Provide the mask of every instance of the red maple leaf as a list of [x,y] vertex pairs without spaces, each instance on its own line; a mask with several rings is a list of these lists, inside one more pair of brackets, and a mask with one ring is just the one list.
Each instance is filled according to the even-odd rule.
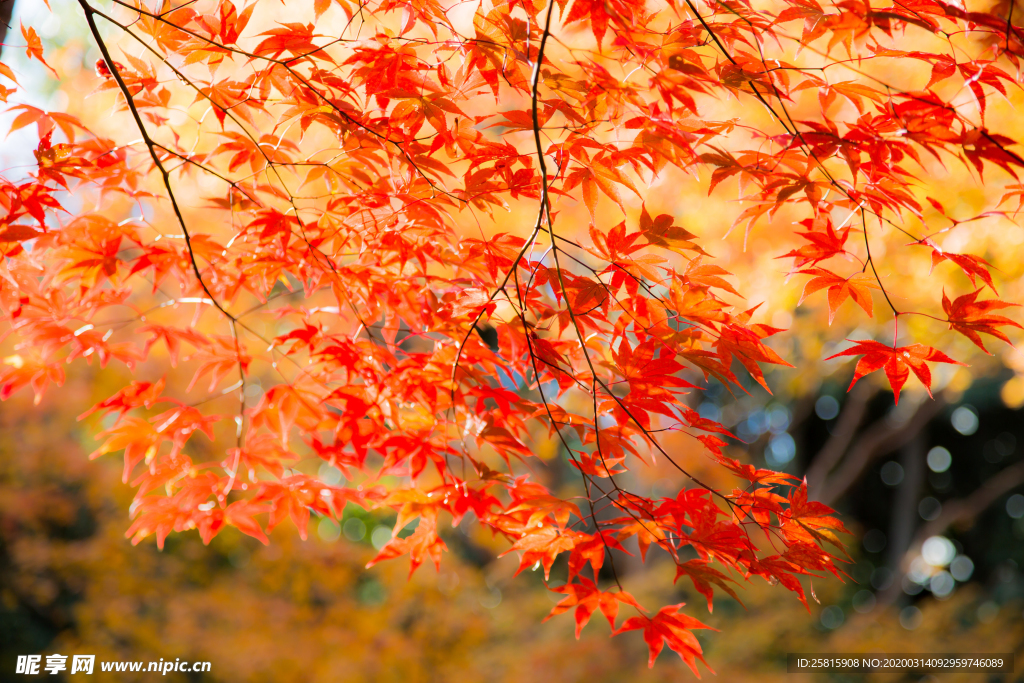
[[520,565],[516,572],[516,576],[525,569],[539,564],[544,567],[545,579],[549,578],[550,570],[557,556],[563,552],[571,551],[581,535],[571,531],[565,531],[558,529],[552,525],[538,522],[533,528],[523,534],[503,555],[516,551],[522,552]]
[[599,609],[609,622],[614,633],[619,601],[643,610],[633,597],[625,591],[609,592],[601,591],[595,583],[580,576],[577,583],[569,583],[549,590],[566,595],[551,611],[544,621],[575,607],[576,638],[579,639],[581,632],[595,611]]
[[906,382],[911,369],[931,395],[931,371],[925,362],[936,362],[966,366],[934,348],[919,344],[914,344],[903,347],[893,347],[871,340],[847,340],[855,342],[855,346],[826,358],[828,360],[843,356],[864,356],[858,361],[850,388],[852,388],[861,377],[883,368],[895,396],[895,401],[898,405],[900,391]]
[[797,268],[801,268],[809,264],[813,266],[820,261],[829,259],[837,255],[845,253],[845,246],[850,231],[849,227],[844,228],[837,233],[829,220],[824,231],[814,231],[795,233],[802,237],[810,243],[776,258],[784,258],[791,257],[795,259],[794,264]]
[[920,242],[912,243],[930,247],[932,251],[931,256],[931,269],[934,270],[935,266],[945,260],[951,261],[960,267],[970,280],[972,286],[976,286],[976,279],[979,278],[996,293],[990,270],[991,264],[983,258],[968,254],[962,254],[944,251],[929,237]]
[[980,288],[972,293],[960,296],[951,302],[943,291],[942,305],[948,319],[950,328],[964,335],[985,352],[991,354],[985,347],[979,335],[983,333],[993,336],[1009,344],[1011,340],[997,327],[1006,325],[1021,328],[1020,324],[1001,315],[992,315],[992,311],[1019,305],[997,300],[976,301],[981,290]]
[[579,574],[585,565],[589,562],[596,576],[604,564],[606,549],[614,549],[632,555],[626,550],[622,546],[615,537],[606,531],[601,531],[592,535],[581,534],[573,549],[568,562],[569,576],[570,580]]
[[806,478],[801,484],[793,489],[789,497],[789,509],[779,516],[783,534],[790,543],[807,545],[817,549],[816,542],[826,540],[837,547],[843,548],[836,533],[849,533],[839,519],[835,517],[835,511],[823,503],[808,499]]
[[713,588],[711,584],[717,585],[735,600],[740,601],[735,592],[728,584],[732,579],[716,569],[709,566],[708,560],[693,559],[677,565],[676,582],[684,575],[690,578],[696,590],[706,598],[709,613],[713,611]]
[[763,325],[754,325],[748,328],[735,325],[723,326],[719,337],[715,343],[716,349],[725,367],[729,366],[734,358],[738,360],[757,382],[770,394],[770,390],[758,363],[765,363],[781,365],[787,367],[793,367],[773,350],[760,341],[780,330]]
[[[707,666],[702,654],[702,648],[691,630],[711,628],[679,611],[686,603],[680,603],[662,608],[653,618],[642,615],[636,616],[626,620],[616,633],[642,629],[644,639],[649,648],[649,668],[653,668],[654,662],[666,643],[673,651],[677,652],[699,679],[700,674],[696,666],[696,658]],[[715,672],[708,667],[709,671]]]

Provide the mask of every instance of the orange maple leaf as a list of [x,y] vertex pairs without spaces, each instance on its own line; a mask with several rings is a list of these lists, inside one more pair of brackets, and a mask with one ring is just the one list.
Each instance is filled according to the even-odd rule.
[[852,298],[871,318],[873,314],[873,304],[869,289],[879,289],[867,273],[857,273],[848,278],[843,278],[832,272],[822,268],[813,268],[799,271],[799,273],[815,276],[806,283],[798,304],[799,306],[812,293],[827,288],[827,294],[829,310],[829,325],[831,325],[838,309],[847,298]]
[[26,27],[22,23],[21,28],[22,34],[26,41],[26,56],[32,59],[36,59],[49,69],[55,78],[60,78],[58,74],[45,60],[43,56],[43,48],[41,40],[33,27]]

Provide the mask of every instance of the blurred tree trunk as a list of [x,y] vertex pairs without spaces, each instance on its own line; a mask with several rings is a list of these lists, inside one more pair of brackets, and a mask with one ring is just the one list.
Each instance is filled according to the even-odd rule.
[[[814,476],[820,483],[816,491],[809,488],[810,497],[832,506],[855,486],[876,460],[906,446],[919,437],[930,421],[936,417],[947,405],[943,392],[937,392],[932,400],[922,400],[912,414],[906,415],[901,419],[882,418],[859,430],[861,435],[847,448],[843,442],[838,443],[836,451],[830,453],[832,445],[827,443],[822,453],[814,458],[822,457],[823,463],[817,466],[813,461],[808,473],[808,482]],[[861,410],[853,400],[850,411],[856,413]],[[851,423],[859,423],[861,417],[857,414]],[[842,457],[837,459],[834,452],[839,452]],[[858,431],[855,424],[851,431]]]
[[888,565],[898,576],[900,572],[900,565],[913,538],[917,526],[918,514],[918,505],[923,487],[925,475],[925,437],[920,433],[904,446],[900,455],[899,462],[904,472],[904,477],[897,489],[896,496],[888,538]]
[[0,54],[2,54],[3,48],[3,44],[6,39],[8,31],[11,27],[11,22],[15,0],[0,0]]
[[886,564],[893,573],[893,582],[879,596],[881,604],[886,606],[896,601],[902,593],[902,581],[908,569],[906,565],[907,551],[911,547],[918,524],[918,506],[924,483],[926,472],[926,434],[920,432],[905,445],[900,453],[899,462],[904,472],[904,478],[897,488],[888,536],[887,560]]

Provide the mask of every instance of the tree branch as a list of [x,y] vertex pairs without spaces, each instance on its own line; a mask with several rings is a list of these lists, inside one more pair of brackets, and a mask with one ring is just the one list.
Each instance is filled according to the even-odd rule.
[[864,419],[869,402],[876,394],[878,390],[876,386],[868,382],[859,382],[849,394],[835,427],[825,445],[818,451],[806,472],[809,493],[813,496],[817,493],[829,474],[839,463]]
[[945,503],[939,516],[921,527],[915,535],[913,540],[893,569],[895,576],[893,583],[879,595],[877,604],[883,609],[895,602],[898,598],[902,589],[902,580],[909,569],[910,562],[919,554],[924,541],[933,536],[939,535],[951,527],[962,527],[970,523],[1003,495],[1024,484],[1024,460],[1003,469],[997,474],[987,480],[973,492],[964,498],[951,500]]
[[877,458],[890,453],[902,447],[918,434],[947,404],[941,391],[931,400],[925,400],[920,404],[912,417],[903,424],[894,425],[885,420],[880,420],[854,443],[848,454],[833,474],[822,483],[817,493],[812,492],[812,496],[827,505],[833,506],[835,502],[844,495],[859,481],[870,464]]

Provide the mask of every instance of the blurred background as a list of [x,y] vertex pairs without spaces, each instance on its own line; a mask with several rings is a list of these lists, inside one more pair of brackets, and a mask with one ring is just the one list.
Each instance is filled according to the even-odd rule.
[[[449,549],[439,573],[426,566],[410,578],[404,560],[363,568],[389,536],[394,518],[350,508],[342,523],[315,519],[309,541],[302,542],[292,526],[282,524],[269,548],[230,529],[205,547],[195,533],[172,535],[161,553],[150,538],[135,548],[125,538],[133,490],[123,482],[117,458],[88,461],[101,421],[76,417],[124,385],[128,377],[75,364],[63,389],[37,405],[23,392],[0,404],[0,680],[24,680],[12,673],[17,654],[95,654],[98,660],[210,660],[209,674],[168,674],[165,680],[226,681],[679,681],[693,675],[668,651],[648,671],[646,647],[637,633],[610,639],[608,624],[595,618],[577,643],[568,614],[541,623],[560,596],[545,590],[540,572],[513,577],[519,559],[500,555],[508,546],[467,524],[444,535]],[[750,382],[749,395],[733,396],[714,384],[693,399],[695,409],[729,426],[745,443],[729,455],[808,478],[812,495],[837,509],[851,532],[846,582],[823,578],[808,585],[810,612],[790,593],[759,582],[742,583],[738,601],[720,595],[712,615],[689,583],[672,584],[674,565],[654,552],[646,565],[621,553],[615,558],[619,574],[642,603],[688,602],[687,612],[722,632],[698,631],[709,664],[723,681],[782,681],[789,652],[1017,652],[1017,672],[1024,670],[1024,359],[1009,346],[967,370],[937,370],[933,396],[908,390],[897,407],[881,384],[867,379],[847,394],[853,363],[818,360],[843,349],[843,338],[893,337],[891,319],[868,329],[849,302],[829,329],[821,306],[796,306],[800,291],[773,257],[787,249],[754,230],[748,250],[743,234],[715,243],[711,251],[762,295],[764,320],[789,330],[775,338],[774,348],[801,369],[768,372],[774,397]],[[68,79],[61,89],[9,46],[3,53],[39,107],[87,111],[90,105],[79,72],[88,74],[97,56],[85,46],[74,5],[54,0],[52,14],[40,2],[20,2],[13,18],[35,26],[48,50],[47,56]],[[1001,299],[1023,301],[1021,246],[1024,230],[993,219],[947,232],[946,241],[989,258],[997,268]],[[575,480],[556,442],[537,439],[545,464],[535,474],[548,485],[571,496]],[[692,215],[722,217],[712,226],[687,226],[709,238],[727,227],[739,208],[695,191],[685,199]],[[891,266],[912,286],[900,295],[914,303],[915,289],[935,291],[926,249]],[[630,474],[655,495],[673,495],[684,484],[670,467],[655,466]],[[989,190],[951,172],[947,197],[968,206],[981,205]],[[9,137],[3,149],[4,170],[14,167],[29,137],[24,130]],[[943,675],[943,680],[1024,681],[1024,673]],[[878,681],[928,681],[919,675],[876,675]],[[990,122],[1013,119],[1013,109],[992,107]],[[807,675],[802,680],[864,680],[864,676]],[[960,271],[942,271],[943,283],[967,284]],[[699,473],[701,452],[679,442]],[[552,586],[565,579],[564,561],[552,571]],[[661,202],[668,208],[684,202],[674,194]],[[959,339],[958,354],[959,359],[973,347]],[[922,331],[915,320],[899,337]],[[260,400],[259,382],[252,382],[253,402]],[[326,480],[342,473],[320,468]],[[122,672],[110,679],[134,680]]]

